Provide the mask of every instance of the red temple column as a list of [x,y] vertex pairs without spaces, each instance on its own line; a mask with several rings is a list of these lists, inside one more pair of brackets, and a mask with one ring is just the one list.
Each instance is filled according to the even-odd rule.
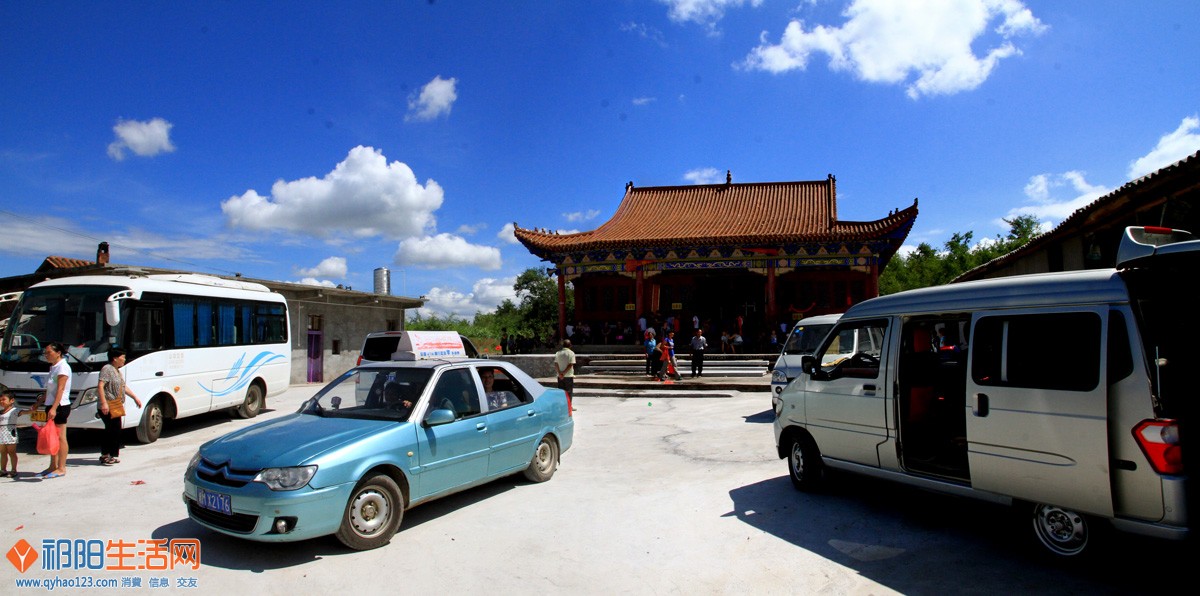
[[640,265],[636,267],[635,282],[635,317],[641,317],[645,315],[644,302],[644,279],[642,267]]
[[556,270],[558,281],[558,337],[560,341],[566,338],[565,334],[566,316],[566,302],[565,279],[562,269]]
[[775,259],[769,259],[767,268],[766,291],[766,316],[767,322],[770,328],[774,328],[776,321],[777,308],[776,301],[776,274]]

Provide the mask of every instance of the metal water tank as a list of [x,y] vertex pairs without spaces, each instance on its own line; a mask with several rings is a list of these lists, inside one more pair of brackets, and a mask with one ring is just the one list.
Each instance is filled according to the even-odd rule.
[[374,293],[378,294],[389,295],[391,294],[390,282],[390,271],[385,267],[381,267],[374,270]]

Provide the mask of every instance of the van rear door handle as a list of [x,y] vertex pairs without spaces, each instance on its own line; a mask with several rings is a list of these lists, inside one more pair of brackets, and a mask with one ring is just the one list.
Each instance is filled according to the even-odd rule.
[[972,409],[974,415],[978,417],[987,417],[989,410],[989,399],[987,395],[982,393],[976,393],[974,396],[974,403]]

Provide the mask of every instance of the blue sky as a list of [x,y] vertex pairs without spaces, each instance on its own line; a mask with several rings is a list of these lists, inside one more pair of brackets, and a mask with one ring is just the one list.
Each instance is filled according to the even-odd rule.
[[814,180],[836,175],[841,220],[874,220],[919,198],[920,214],[908,242],[940,245],[954,232],[973,231],[978,240],[1007,232],[1002,219],[1026,212],[1053,226],[1075,209],[1131,180],[1200,150],[1200,3],[1190,1],[832,0],[393,1],[363,2],[1,2],[0,18],[0,277],[32,272],[48,254],[91,259],[100,240],[111,243],[112,261],[371,290],[374,268],[391,268],[393,294],[429,297],[427,312],[470,316],[511,296],[514,276],[541,263],[513,239],[510,224],[567,231],[594,229],[613,215],[629,180],[640,187],[721,182],[729,169],[735,182]]

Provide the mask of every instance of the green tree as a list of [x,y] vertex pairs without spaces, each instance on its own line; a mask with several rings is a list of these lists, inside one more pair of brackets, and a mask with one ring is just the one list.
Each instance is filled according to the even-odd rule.
[[[550,342],[556,337],[558,329],[558,292],[557,281],[541,268],[529,268],[519,275],[513,287],[520,299],[519,312],[521,317],[519,334],[525,337],[532,337],[537,340]],[[566,294],[566,313],[572,313],[574,309],[573,291],[568,287]]]
[[895,255],[881,275],[879,281],[881,294],[889,294],[906,290],[945,284],[965,272],[1022,247],[1039,234],[1040,225],[1034,216],[1024,215],[1005,221],[1010,227],[1009,234],[971,245],[974,232],[954,233],[940,251],[925,243],[920,244],[915,251],[906,255]]

